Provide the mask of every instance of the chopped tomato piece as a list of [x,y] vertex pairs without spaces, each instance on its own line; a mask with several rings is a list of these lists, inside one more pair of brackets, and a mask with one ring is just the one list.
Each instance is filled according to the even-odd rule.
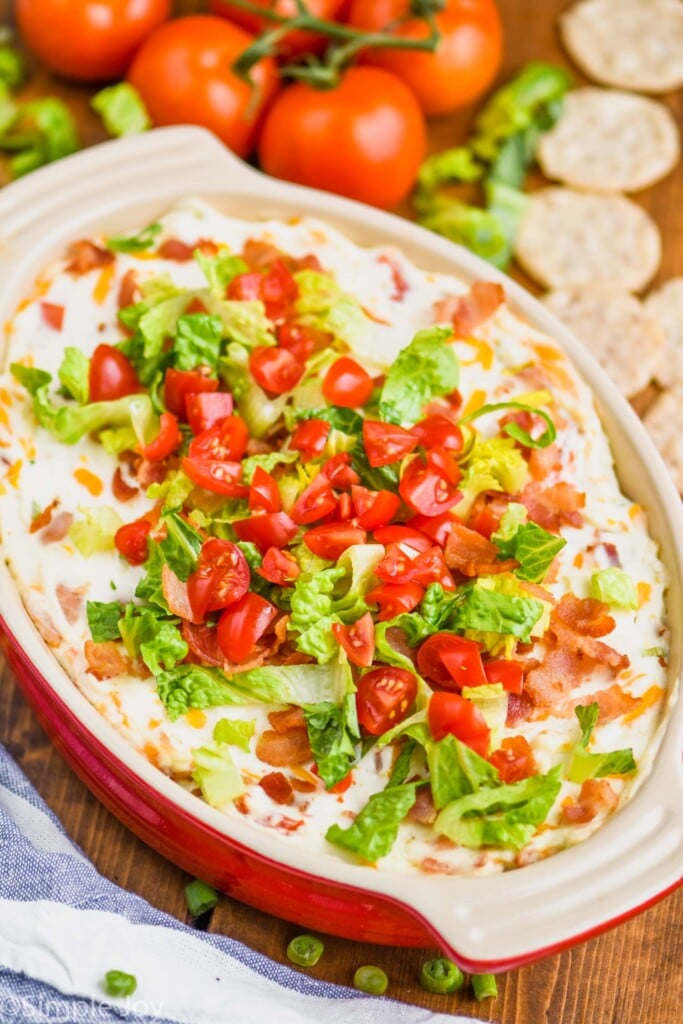
[[236,276],[229,282],[226,292],[228,299],[239,301],[253,301],[261,299],[262,274],[258,272],[248,272]]
[[446,690],[460,690],[463,686],[471,687],[487,684],[487,679],[483,669],[480,645],[472,640],[449,633],[441,632],[428,637],[419,648],[417,661],[421,674],[434,684]]
[[276,480],[265,470],[260,466],[256,466],[249,489],[249,510],[260,509],[268,513],[280,512],[282,506],[280,493]]
[[417,530],[431,539],[441,547],[445,547],[449,536],[458,520],[454,513],[447,511],[436,516],[416,515],[408,521],[407,526],[412,529]]
[[537,769],[532,749],[525,737],[519,735],[503,739],[500,748],[492,753],[490,757],[491,764],[498,770],[502,782],[507,784],[516,782],[535,774]]
[[64,306],[47,302],[41,302],[40,305],[41,316],[45,324],[55,331],[61,331],[63,326],[63,322],[65,311]]
[[454,452],[461,451],[463,444],[463,436],[461,428],[445,416],[439,414],[435,414],[426,417],[414,425],[410,431],[417,439],[419,445],[427,449],[435,447],[441,447]]
[[457,504],[461,496],[454,481],[444,476],[442,471],[429,464],[425,464],[419,456],[415,456],[404,469],[399,485],[399,493],[407,505],[415,512],[428,517],[436,516]]
[[354,408],[364,405],[370,397],[374,388],[372,379],[365,369],[348,356],[342,356],[331,365],[324,378],[322,388],[324,397],[332,404],[344,407]]
[[220,610],[239,601],[248,591],[251,577],[248,564],[242,551],[232,542],[216,538],[211,538],[202,545],[198,560],[197,568],[189,577],[187,583],[188,598],[196,621],[202,621],[208,612]]
[[501,683],[506,691],[517,694],[521,694],[523,689],[523,667],[521,663],[514,660],[498,659],[484,663],[484,671],[489,684]]
[[277,512],[251,516],[247,519],[238,520],[233,523],[233,527],[240,540],[253,543],[264,553],[270,547],[280,548],[285,547],[298,533],[299,527],[286,512]]
[[351,468],[351,455],[347,452],[340,452],[328,460],[323,466],[322,471],[328,478],[333,486],[339,489],[347,488],[359,483],[360,479],[356,471]]
[[377,542],[386,546],[393,544],[404,544],[417,551],[427,551],[432,545],[432,540],[422,532],[407,526],[399,525],[387,525],[374,530],[374,537]]
[[363,442],[369,463],[374,468],[394,463],[413,451],[417,445],[417,439],[411,432],[397,425],[366,419],[363,423]]
[[241,664],[248,659],[256,643],[266,631],[278,614],[277,608],[258,594],[248,591],[238,600],[230,605],[221,615],[217,628],[219,646],[227,659],[233,664]]
[[433,583],[440,583],[444,590],[455,590],[455,584],[445,561],[441,547],[434,546],[427,550],[419,553],[412,566],[412,579],[425,587]]
[[261,566],[255,570],[260,576],[272,583],[285,587],[290,587],[302,572],[295,558],[286,552],[280,550],[276,547],[269,547],[265,554]]
[[277,332],[278,344],[289,351],[296,359],[303,363],[312,355],[329,347],[334,341],[334,335],[318,329],[290,322],[285,322],[278,327]]
[[90,360],[89,373],[89,401],[94,402],[114,400],[138,392],[141,387],[136,373],[131,363],[121,351],[113,346],[102,343],[96,347]]
[[417,678],[413,673],[401,668],[390,666],[384,666],[372,670],[364,674],[359,681],[356,696],[356,703],[359,722],[369,734],[377,736],[381,735],[406,718],[417,696]]
[[249,488],[240,482],[242,477],[243,468],[240,462],[215,460],[185,457],[182,461],[183,472],[197,485],[213,493],[238,498],[246,498],[249,494]]
[[373,491],[361,486],[351,486],[351,497],[359,525],[368,530],[373,530],[390,522],[401,506],[401,501],[398,496],[387,490]]
[[119,528],[114,535],[114,543],[117,549],[127,560],[132,565],[141,565],[148,559],[148,539],[151,529],[150,521],[140,518]]
[[208,391],[191,393],[185,395],[185,404],[186,416],[193,433],[197,435],[213,428],[227,417],[231,416],[234,406],[232,395],[227,392]]
[[368,667],[372,664],[375,648],[374,625],[371,613],[367,612],[352,625],[346,625],[339,623],[334,623],[332,627],[333,634],[338,642],[347,654],[350,661],[360,667]]
[[399,584],[385,583],[375,588],[367,594],[366,599],[369,604],[378,604],[380,612],[378,617],[380,621],[386,621],[404,612],[410,612],[421,602],[425,590],[418,584],[411,581]]
[[301,452],[303,461],[307,461],[322,454],[325,447],[330,430],[330,423],[324,420],[316,419],[308,419],[300,422],[296,428],[290,441],[290,447]]
[[164,401],[168,410],[182,420],[186,420],[186,399],[188,395],[204,392],[215,392],[218,388],[218,379],[208,376],[198,371],[181,371],[171,367],[166,372],[164,380]]
[[448,449],[441,447],[433,447],[427,451],[426,455],[427,465],[433,469],[438,473],[450,484],[458,484],[462,475],[458,465],[451,455]]
[[470,747],[482,757],[487,758],[490,744],[490,730],[483,715],[473,703],[457,694],[445,691],[436,691],[431,696],[427,714],[430,730],[437,741],[443,739],[446,735],[451,734]]
[[325,517],[335,510],[337,503],[328,478],[325,474],[320,473],[304,490],[297,499],[292,510],[292,517],[296,523],[306,525]]
[[375,575],[381,580],[387,583],[403,583],[413,579],[413,569],[416,553],[408,554],[399,544],[393,544],[388,547],[384,556],[375,569]]
[[298,287],[294,276],[281,259],[277,259],[271,265],[269,270],[263,277],[261,285],[261,298],[264,303],[267,317],[274,322],[281,320],[286,316],[298,295]]
[[243,419],[237,415],[230,415],[221,420],[218,424],[202,432],[195,437],[190,444],[188,454],[190,459],[218,461],[239,461],[245,453],[249,435],[248,427]]
[[270,394],[279,395],[288,392],[298,384],[304,372],[304,364],[297,359],[286,349],[278,347],[260,346],[253,349],[249,359],[250,370],[257,384],[264,390]]
[[149,444],[139,446],[140,452],[145,459],[154,462],[161,462],[174,452],[182,444],[182,434],[179,428],[176,416],[169,412],[163,412],[160,417],[159,433]]
[[366,543],[366,531],[358,527],[351,526],[341,522],[334,522],[319,526],[307,531],[303,538],[309,550],[320,557],[335,562],[346,549],[354,545]]

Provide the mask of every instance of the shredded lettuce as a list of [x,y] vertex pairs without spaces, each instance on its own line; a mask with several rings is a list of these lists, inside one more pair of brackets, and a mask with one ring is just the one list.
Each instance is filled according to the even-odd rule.
[[515,575],[524,580],[532,582],[540,582],[544,579],[553,560],[566,544],[566,540],[549,532],[532,522],[526,522],[526,508],[516,503],[511,503],[501,518],[499,529],[490,538],[498,547],[502,558],[514,558],[519,562],[519,566],[515,571]]
[[501,683],[462,688],[461,695],[475,705],[482,714],[491,732],[490,743],[493,750],[499,748],[503,739],[508,709],[508,695]]
[[264,666],[233,676],[231,682],[242,690],[247,698],[272,703],[289,703],[301,706],[328,702],[340,705],[352,687],[351,672],[347,660],[320,665],[309,664],[299,665]]
[[123,525],[123,521],[115,509],[107,506],[87,507],[78,507],[83,518],[72,523],[68,533],[69,538],[82,556],[88,558],[97,553],[115,550],[114,536],[118,529]]
[[461,797],[478,791],[483,788],[489,788],[501,785],[498,772],[491,764],[454,736],[449,734],[438,742],[428,737],[425,742],[432,794],[435,806],[438,810]]
[[250,484],[255,470],[258,466],[270,473],[279,465],[290,465],[298,462],[300,458],[300,453],[296,451],[275,451],[269,453],[259,454],[247,457],[242,462],[243,471],[242,478],[245,484]]
[[147,497],[154,501],[163,501],[168,509],[176,509],[182,507],[195,487],[194,483],[189,479],[182,470],[171,471],[162,483],[150,484],[146,492]]
[[529,641],[533,628],[544,613],[544,603],[525,594],[511,583],[511,577],[501,573],[506,579],[498,577],[485,577],[461,588],[460,594],[463,598],[457,609],[454,621],[455,628],[461,631],[472,631],[483,634],[494,633],[500,636],[511,636],[525,643]]
[[249,752],[249,742],[255,733],[256,724],[255,720],[221,718],[214,726],[213,739],[217,744],[225,744],[237,746],[246,752]]
[[237,276],[247,271],[248,267],[242,258],[227,251],[221,251],[215,256],[207,256],[198,248],[193,254],[195,260],[203,272],[213,296],[220,299],[224,298],[227,285]]
[[110,135],[117,137],[140,133],[152,127],[151,120],[140,94],[130,83],[121,82],[103,89],[95,95],[91,101],[91,106],[101,117],[105,128]]
[[107,247],[110,251],[125,253],[133,253],[146,251],[152,248],[158,236],[162,230],[161,223],[155,222],[150,224],[135,235],[127,236],[112,236],[107,239]]
[[79,148],[80,143],[74,118],[66,104],[56,97],[44,97],[17,104],[5,101],[0,134],[0,149],[15,154],[9,158],[9,167],[12,177],[17,178],[42,166],[69,155]]
[[137,606],[131,603],[126,607],[125,612],[118,624],[119,632],[128,653],[132,657],[140,657],[153,675],[157,676],[163,671],[174,669],[188,654],[188,646],[177,626],[178,620],[165,617],[163,611]]
[[349,692],[341,705],[327,702],[310,705],[304,705],[303,709],[310,745],[319,774],[327,789],[331,788],[346,777],[357,760],[357,745],[361,739],[356,710],[355,693]]
[[87,619],[93,641],[97,643],[114,640],[119,640],[120,636],[118,623],[123,613],[123,605],[119,602],[110,602],[88,601],[86,605],[86,611]]
[[164,670],[157,673],[157,693],[164,705],[171,721],[174,721],[191,709],[203,710],[210,707],[236,705],[247,703],[254,698],[233,686],[220,669],[190,664],[180,664],[169,670]]
[[630,575],[621,569],[615,567],[599,570],[593,573],[589,585],[589,596],[605,603],[613,607],[636,610],[639,606],[638,592],[636,584]]
[[448,394],[457,388],[459,381],[459,365],[454,349],[448,342],[452,335],[452,328],[434,327],[419,331],[395,359],[382,389],[378,406],[381,419],[407,427],[411,426],[420,419],[424,406],[433,398]]
[[298,290],[298,296],[294,305],[294,310],[298,323],[328,332],[353,347],[357,347],[360,339],[371,330],[372,324],[355,297],[343,292],[334,278],[324,273],[312,270],[301,270],[294,274]]
[[432,583],[427,588],[419,607],[420,615],[429,628],[429,632],[436,632],[449,628],[455,615],[457,607],[461,599],[456,591],[445,591],[440,583]]
[[254,380],[249,371],[249,348],[239,342],[230,342],[219,362],[218,367],[219,374],[231,390],[239,412],[247,424],[251,435],[257,438],[266,437],[284,413],[287,402],[287,395],[282,395],[272,400]]
[[[503,427],[503,432],[524,446],[537,449],[542,449],[547,447],[556,440],[556,429],[553,421],[549,414],[540,408],[540,404],[532,405],[527,402],[512,400],[483,405],[462,417],[460,421],[461,425],[465,425],[485,415],[510,409],[533,413],[542,419],[546,425],[546,429],[538,438],[534,438],[529,432],[514,421],[506,423]],[[549,391],[544,393],[550,395]]]
[[485,491],[502,491],[512,494],[522,491],[529,479],[529,472],[527,463],[513,439],[496,437],[485,439],[478,435],[463,467],[463,475],[458,487],[463,496],[453,510],[462,518],[466,518],[477,496]]
[[58,371],[58,377],[62,386],[70,397],[76,400],[80,405],[84,405],[88,402],[89,386],[89,373],[90,361],[80,349],[67,345],[64,350],[64,356]]
[[201,313],[192,313],[180,316],[177,321],[173,351],[174,365],[180,370],[191,370],[200,365],[216,369],[220,353],[223,326],[221,320],[218,316]]
[[210,806],[219,807],[241,796],[246,790],[239,770],[235,764],[227,744],[220,743],[193,749],[194,768],[192,777],[199,787],[205,800]]
[[373,863],[389,853],[396,839],[399,826],[415,802],[416,796],[416,783],[391,786],[373,795],[348,828],[342,828],[337,823],[329,827],[326,833],[326,839],[330,842],[354,853],[364,861]]
[[575,711],[582,733],[581,737],[572,751],[566,773],[568,779],[572,782],[581,783],[585,780],[620,774],[630,774],[638,769],[631,748],[602,753],[589,753],[587,748],[599,717],[599,704],[595,702],[590,705],[576,707]]

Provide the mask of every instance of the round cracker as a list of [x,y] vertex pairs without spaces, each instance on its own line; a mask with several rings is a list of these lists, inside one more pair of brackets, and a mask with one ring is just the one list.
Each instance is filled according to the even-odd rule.
[[536,281],[549,288],[573,287],[582,285],[621,288],[630,291],[638,291],[648,283],[657,271],[661,256],[661,242],[658,227],[643,209],[623,196],[608,196],[583,193],[558,187],[544,189],[533,194],[527,204],[515,245],[515,254],[519,262]]
[[543,299],[544,303],[576,336],[591,352],[626,397],[632,397],[644,389],[657,374],[665,345],[663,334],[647,314],[641,301],[626,291],[611,289],[583,288],[563,289],[548,293]]
[[681,430],[680,416],[683,405],[683,386],[680,385],[661,394],[644,416],[644,423],[650,436],[661,455],[672,476],[679,493],[683,494],[683,430]]
[[565,99],[561,117],[553,129],[542,136],[537,155],[545,176],[577,188],[607,193],[632,192],[649,186],[667,175],[676,165],[680,156],[679,134],[675,120],[668,109],[658,102],[630,93],[588,87],[571,91]]
[[560,31],[565,47],[578,66],[590,77],[600,83],[644,92],[661,93],[676,89],[683,85],[683,3],[679,0],[582,0],[560,17]]
[[661,384],[665,386],[676,384],[683,385],[683,277],[669,279],[661,288],[649,295],[645,301],[645,307],[649,316],[657,323],[666,340],[666,347],[658,378]]

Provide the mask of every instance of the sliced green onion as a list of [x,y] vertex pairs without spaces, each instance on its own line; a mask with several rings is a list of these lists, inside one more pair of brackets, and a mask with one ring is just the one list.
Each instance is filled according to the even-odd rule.
[[197,917],[215,907],[218,901],[218,893],[214,888],[198,879],[195,879],[185,887],[185,893],[188,909],[190,913],[193,917]]
[[428,961],[422,965],[420,979],[422,987],[427,991],[439,994],[449,994],[460,990],[464,983],[464,975],[458,966],[445,957],[440,957]]
[[133,994],[137,987],[137,980],[134,975],[118,970],[111,970],[106,973],[102,983],[102,987],[105,993],[112,998],[124,998]]
[[365,965],[358,968],[354,975],[353,983],[355,988],[368,994],[375,995],[384,995],[388,986],[388,978],[385,972],[380,968],[370,965]]
[[646,648],[641,651],[641,656],[646,657],[654,657],[663,658],[667,656],[667,650],[663,647],[656,646],[654,647]]
[[556,428],[550,415],[537,407],[517,402],[511,401],[484,405],[461,418],[458,424],[462,425],[471,422],[479,417],[490,413],[507,409],[515,409],[532,413],[541,417],[546,424],[546,431],[537,439],[532,438],[529,433],[514,422],[506,424],[503,428],[504,432],[527,447],[540,449],[548,447],[556,438]]
[[320,959],[324,951],[324,943],[319,939],[311,935],[303,934],[291,940],[287,947],[287,956],[290,961],[300,966],[308,967],[316,965]]
[[493,974],[472,975],[471,982],[475,997],[479,1001],[489,998],[495,998],[498,993],[496,980]]

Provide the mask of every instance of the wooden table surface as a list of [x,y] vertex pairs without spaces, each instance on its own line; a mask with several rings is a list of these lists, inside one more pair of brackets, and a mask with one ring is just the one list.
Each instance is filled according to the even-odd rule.
[[[350,985],[355,968],[365,962],[384,967],[390,979],[390,996],[443,1012],[460,1012],[507,1024],[674,1024],[683,1019],[683,888],[643,914],[600,937],[500,978],[498,999],[478,1004],[469,995],[433,996],[422,991],[418,981],[421,963],[437,951],[376,947],[325,937],[325,954],[311,974],[322,979]],[[142,844],[96,801],[55,752],[20,693],[12,674],[0,661],[0,738],[74,838],[102,874],[181,920],[188,920],[183,890],[189,876]],[[506,31],[505,78],[530,59],[547,59],[567,63],[557,43],[555,15],[569,5],[565,0],[499,0]],[[212,932],[228,934],[280,962],[286,962],[285,945],[300,929],[223,896],[207,924]],[[683,163],[666,180],[636,197],[657,219],[664,232],[664,256],[661,279],[683,272]],[[88,107],[89,92],[55,80],[35,67],[25,95],[56,94],[66,99],[76,115],[84,144],[92,144],[104,137],[101,126]],[[472,112],[431,123],[430,140],[433,150],[455,144],[465,136]],[[0,26],[12,21],[13,0],[0,0]],[[665,99],[681,122],[683,114],[683,96],[680,92]],[[179,11],[201,10],[202,3],[185,0],[176,5]]]

